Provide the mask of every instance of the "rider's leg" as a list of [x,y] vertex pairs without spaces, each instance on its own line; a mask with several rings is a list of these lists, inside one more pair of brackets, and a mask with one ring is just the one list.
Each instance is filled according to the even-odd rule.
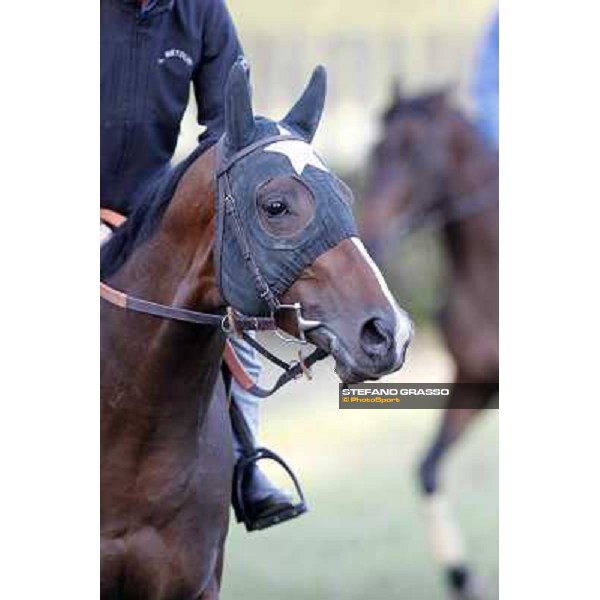
[[[244,389],[232,378],[232,396],[243,415],[247,426],[251,433],[256,445],[258,439],[259,419],[259,407],[260,399]],[[255,350],[248,344],[239,338],[231,337],[230,341],[247,374],[255,381],[258,381],[261,373],[261,366],[260,362],[256,356]],[[237,459],[241,456],[243,450],[240,441],[234,435],[234,449]]]
[[[245,477],[242,490],[244,495],[244,504],[249,515],[254,521],[268,517],[274,517],[288,511],[293,506],[291,496],[271,483],[258,467],[254,466],[247,477]],[[260,398],[241,388],[234,379],[232,385],[232,398],[241,411],[256,446],[258,435]],[[261,366],[254,349],[242,340],[231,338],[231,342],[247,373],[252,377],[254,381],[258,381],[261,371]],[[234,448],[238,461],[243,453],[243,447],[234,434]],[[274,518],[273,525],[278,521]]]

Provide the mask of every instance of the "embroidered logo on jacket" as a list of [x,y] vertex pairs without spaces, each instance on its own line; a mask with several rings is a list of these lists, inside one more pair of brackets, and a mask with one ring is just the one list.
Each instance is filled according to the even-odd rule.
[[167,59],[176,58],[181,60],[190,67],[193,66],[193,61],[191,57],[184,51],[180,49],[173,48],[165,51],[162,57],[158,59],[158,63],[160,64],[164,63]]

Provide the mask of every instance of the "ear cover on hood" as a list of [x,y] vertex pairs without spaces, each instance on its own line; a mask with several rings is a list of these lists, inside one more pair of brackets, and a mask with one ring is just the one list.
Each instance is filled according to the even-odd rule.
[[288,125],[302,135],[308,142],[312,142],[323,112],[326,95],[326,87],[327,81],[325,68],[321,65],[316,67],[306,88],[303,93],[294,106],[284,118],[282,122]]
[[[232,69],[227,83],[225,103],[226,109],[226,130],[219,146],[219,164],[224,164],[246,147],[263,139],[282,135],[281,125],[293,135],[295,139],[267,144],[238,159],[218,181],[219,189],[217,196],[217,229],[215,249],[215,262],[222,295],[228,304],[247,315],[269,315],[271,310],[264,299],[260,298],[236,234],[235,219],[241,225],[251,254],[269,288],[277,298],[281,297],[307,267],[319,256],[346,238],[357,235],[356,224],[347,200],[347,193],[337,177],[315,157],[315,161],[306,163],[298,172],[286,152],[300,152],[300,156],[309,156],[313,152],[308,143],[313,137],[323,110],[325,95],[325,71],[321,66],[316,69],[305,91],[281,123],[253,115],[247,71],[243,63],[237,62]],[[304,229],[292,237],[276,237],[266,231],[260,223],[256,200],[258,190],[266,181],[276,177],[298,177],[310,190],[315,200],[315,215]],[[225,213],[223,180],[226,176],[235,207],[235,214]]]
[[226,84],[225,105],[225,127],[228,147],[235,152],[250,144],[255,134],[255,124],[251,96],[251,89],[249,81],[249,70],[245,59],[239,58],[231,68]]

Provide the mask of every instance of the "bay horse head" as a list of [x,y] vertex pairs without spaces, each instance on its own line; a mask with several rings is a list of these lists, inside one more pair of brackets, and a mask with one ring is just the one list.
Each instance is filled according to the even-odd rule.
[[449,101],[447,90],[443,89],[412,97],[404,96],[396,86],[392,101],[382,118],[382,133],[371,154],[369,180],[364,202],[364,215],[361,221],[361,232],[370,251],[379,260],[383,242],[390,232],[415,228],[436,213],[442,222],[452,220],[451,213],[461,209],[459,204],[472,196],[474,191],[492,187],[490,183],[497,181],[497,160],[485,160],[493,151],[473,126]]
[[250,315],[275,317],[285,331],[296,336],[305,336],[313,343],[332,354],[336,361],[336,372],[345,383],[377,378],[401,368],[412,333],[412,325],[407,315],[395,302],[381,274],[367,253],[359,237],[351,208],[352,192],[327,166],[311,147],[323,111],[326,93],[326,74],[323,67],[316,68],[305,91],[281,122],[254,115],[247,69],[243,61],[238,61],[232,68],[227,84],[225,98],[225,132],[219,144],[217,163],[217,225],[215,253],[216,276],[224,300],[238,311]]
[[402,95],[399,85],[395,85],[392,103],[382,116],[382,133],[372,151],[370,159],[368,185],[364,201],[365,209],[361,224],[361,231],[370,250],[379,261],[383,242],[391,230],[399,231],[410,220],[425,215],[432,205],[440,200],[445,192],[451,153],[448,137],[446,95],[444,91],[434,92],[420,97],[408,98]]

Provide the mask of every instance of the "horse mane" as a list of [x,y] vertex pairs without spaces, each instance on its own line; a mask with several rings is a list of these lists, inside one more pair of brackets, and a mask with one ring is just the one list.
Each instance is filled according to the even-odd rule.
[[110,239],[101,247],[100,256],[100,280],[106,280],[116,273],[125,263],[134,251],[138,247],[153,236],[156,231],[182,177],[193,162],[208,148],[203,144],[195,149],[188,157],[157,180],[143,194],[143,201],[137,202],[136,206],[125,223],[116,229]]

